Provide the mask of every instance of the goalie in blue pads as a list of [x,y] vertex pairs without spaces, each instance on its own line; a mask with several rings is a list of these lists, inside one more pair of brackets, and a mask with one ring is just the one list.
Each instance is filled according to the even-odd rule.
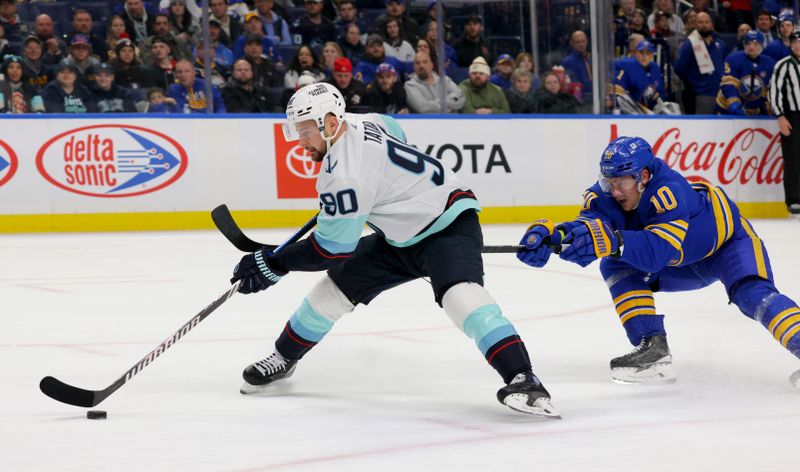
[[[800,358],[800,309],[795,302],[779,292],[775,286],[766,247],[736,206],[721,189],[707,183],[691,183],[654,155],[651,147],[644,139],[636,137],[620,137],[609,144],[601,156],[599,180],[584,193],[584,203],[578,219],[556,225],[546,220],[538,220],[527,230],[520,243],[526,247],[517,254],[520,260],[534,267],[544,267],[552,253],[551,245],[562,245],[561,258],[585,267],[599,258],[601,272],[609,288],[617,313],[631,343],[636,347],[632,352],[611,360],[612,379],[624,383],[666,383],[676,380],[662,316],[656,312],[653,293],[695,290],[721,280],[731,301],[747,316],[763,325],[778,342],[796,356]],[[791,377],[800,389],[800,370]]]

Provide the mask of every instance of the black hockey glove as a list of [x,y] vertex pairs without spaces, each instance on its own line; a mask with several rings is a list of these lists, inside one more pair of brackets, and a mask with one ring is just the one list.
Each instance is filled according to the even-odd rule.
[[287,272],[276,269],[270,266],[267,259],[272,253],[263,248],[254,253],[244,256],[234,269],[233,276],[230,280],[232,284],[239,280],[242,281],[239,287],[238,291],[244,294],[255,293],[264,290],[277,283]]

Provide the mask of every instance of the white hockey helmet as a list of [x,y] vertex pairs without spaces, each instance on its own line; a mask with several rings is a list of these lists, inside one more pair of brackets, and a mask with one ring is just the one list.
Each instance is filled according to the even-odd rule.
[[321,82],[307,85],[296,91],[289,101],[286,109],[287,121],[283,127],[284,136],[288,142],[301,139],[296,129],[296,124],[303,121],[314,120],[318,127],[320,132],[330,148],[330,140],[338,131],[338,127],[330,137],[326,136],[324,130],[324,121],[326,116],[332,113],[338,118],[340,127],[344,118],[346,105],[343,95],[331,84]]

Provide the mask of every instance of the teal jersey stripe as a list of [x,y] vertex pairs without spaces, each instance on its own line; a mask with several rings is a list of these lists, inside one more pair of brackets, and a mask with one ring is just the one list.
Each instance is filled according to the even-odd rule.
[[480,307],[472,311],[467,317],[464,322],[463,327],[464,332],[475,341],[481,351],[485,354],[490,347],[503,338],[517,334],[509,320],[504,317],[499,306],[495,304],[489,304]]
[[315,237],[317,241],[324,249],[330,253],[335,254],[352,252],[356,247],[363,231],[368,215],[360,215],[353,217],[345,217],[331,218],[320,215],[317,228],[315,231]]
[[301,305],[295,312],[289,321],[292,330],[306,340],[317,343],[329,332],[333,325],[333,321],[326,318],[316,312],[311,306],[307,299],[304,299]]
[[479,349],[485,356],[490,348],[496,344],[501,340],[517,334],[514,328],[510,323],[499,327],[486,334],[480,341],[476,341]]
[[397,120],[390,116],[381,114],[379,116],[382,121],[386,127],[388,134],[394,138],[405,143],[407,142],[407,138],[404,131]]
[[417,243],[430,235],[438,232],[444,229],[448,226],[464,211],[472,209],[477,211],[481,210],[480,205],[477,200],[469,198],[464,198],[456,202],[436,219],[437,220],[425,231],[404,242],[395,241],[387,238],[388,243],[396,247],[407,247]]

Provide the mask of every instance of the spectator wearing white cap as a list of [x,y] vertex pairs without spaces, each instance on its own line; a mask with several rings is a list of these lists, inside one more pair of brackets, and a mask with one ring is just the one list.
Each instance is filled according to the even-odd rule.
[[483,57],[479,56],[473,60],[469,68],[469,77],[460,83],[459,86],[464,93],[465,99],[465,104],[460,113],[490,114],[510,113],[509,104],[501,88],[489,82],[490,74],[490,69],[488,64]]
[[405,114],[409,112],[406,98],[405,89],[398,79],[398,75],[394,67],[390,64],[386,63],[382,63],[377,68],[375,81],[371,83],[367,86],[366,102],[371,108],[373,112],[388,114]]
[[511,77],[513,70],[514,59],[508,54],[501,54],[498,58],[495,65],[495,73],[491,75],[490,80],[491,83],[496,85],[505,91],[511,87]]

